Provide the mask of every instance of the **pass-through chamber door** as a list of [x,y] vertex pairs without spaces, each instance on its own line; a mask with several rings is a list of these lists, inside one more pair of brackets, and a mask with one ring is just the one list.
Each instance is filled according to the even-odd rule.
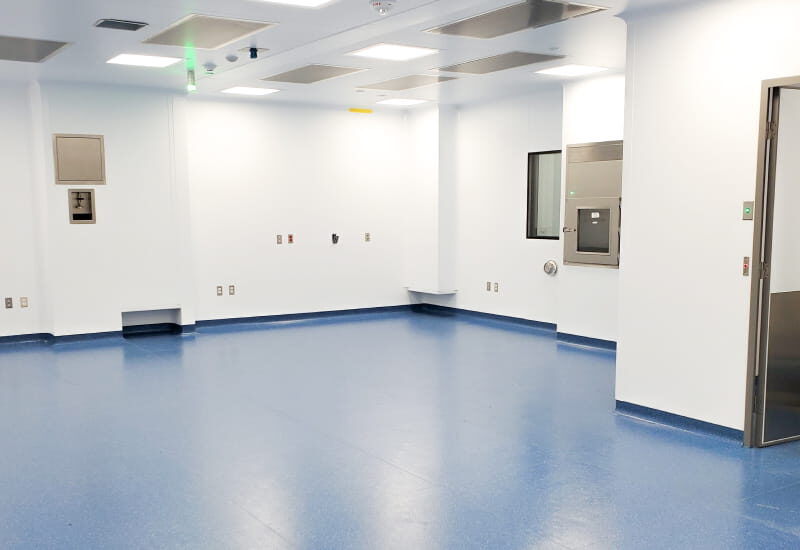
[[565,256],[564,260],[566,264],[619,266],[619,256],[620,197],[611,198],[568,199],[565,219],[564,236]]

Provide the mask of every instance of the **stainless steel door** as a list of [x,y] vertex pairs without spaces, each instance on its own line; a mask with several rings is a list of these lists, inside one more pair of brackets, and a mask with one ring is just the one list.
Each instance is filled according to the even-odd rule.
[[620,200],[617,196],[613,198],[598,198],[568,199],[566,205],[564,234],[565,246],[565,264],[591,264],[613,266],[618,266],[619,260]]
[[757,380],[757,392],[756,427],[759,445],[764,446],[800,438],[800,224],[797,217],[800,212],[800,157],[796,154],[800,147],[800,89],[775,89],[771,99],[771,117],[774,129],[769,134],[767,179],[765,207],[760,321],[761,325]]

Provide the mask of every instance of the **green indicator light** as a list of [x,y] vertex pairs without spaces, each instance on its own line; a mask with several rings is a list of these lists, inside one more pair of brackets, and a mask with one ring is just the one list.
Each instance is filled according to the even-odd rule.
[[745,212],[746,214],[750,214],[751,213],[751,209],[749,208],[745,208]]
[[577,193],[574,191],[570,191],[569,193],[570,195],[574,195]]

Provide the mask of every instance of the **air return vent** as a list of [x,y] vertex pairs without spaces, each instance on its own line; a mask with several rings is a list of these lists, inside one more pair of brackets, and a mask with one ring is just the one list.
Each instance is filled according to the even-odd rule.
[[45,61],[69,44],[68,43],[55,41],[23,38],[4,36],[0,36],[0,60],[40,63]]
[[559,56],[515,51],[499,55],[458,64],[440,68],[439,71],[452,72],[457,72],[475,74],[485,74],[528,65],[561,59],[565,56]]
[[488,39],[527,29],[546,26],[572,18],[605,10],[604,8],[581,4],[554,1],[550,0],[528,0],[519,3],[432,29],[426,32],[467,37]]
[[382,90],[397,91],[404,90],[455,80],[455,77],[448,77],[424,75],[413,75],[369,85],[361,86],[361,88]]
[[179,21],[164,31],[143,42],[149,44],[180,46],[192,46],[199,49],[217,49],[254,34],[275,25],[270,23],[217,17],[193,14]]
[[324,80],[362,71],[363,69],[337,66],[321,65],[312,64],[301,68],[264,78],[265,81],[272,81],[303,84],[310,84]]
[[147,23],[114,19],[101,19],[95,23],[94,27],[116,30],[133,31],[137,31],[148,25]]

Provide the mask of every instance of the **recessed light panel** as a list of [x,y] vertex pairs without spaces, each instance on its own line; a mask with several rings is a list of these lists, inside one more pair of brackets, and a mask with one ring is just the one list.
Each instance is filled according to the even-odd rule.
[[264,78],[261,80],[304,84],[308,84],[332,78],[362,71],[364,69],[337,66],[321,65],[312,64],[301,68]]
[[439,71],[452,72],[460,72],[474,74],[485,74],[533,64],[551,61],[564,58],[564,56],[522,52],[515,51],[491,57],[458,64],[440,68]]
[[397,98],[391,99],[383,100],[376,103],[383,105],[402,106],[412,106],[427,103],[427,100],[409,99],[404,99]]
[[570,64],[541,70],[536,72],[539,74],[571,77],[578,76],[582,76],[594,74],[608,70],[608,68],[591,66]]
[[173,65],[182,61],[182,58],[129,54],[121,54],[107,61],[107,63],[112,64],[146,67],[163,68]]
[[261,1],[269,3],[279,4],[292,6],[314,8],[320,7],[331,2],[333,0],[261,0]]
[[369,85],[361,86],[361,88],[383,90],[397,91],[404,90],[455,80],[455,77],[449,77],[425,75],[412,75]]
[[527,29],[540,27],[560,22],[575,17],[602,11],[606,8],[548,0],[528,0],[519,3],[432,29],[427,32],[467,37],[488,39]]
[[272,23],[217,17],[194,14],[179,21],[162,32],[148,39],[143,43],[150,44],[192,47],[199,49],[217,49],[274,26]]
[[148,23],[114,19],[101,19],[95,23],[95,27],[114,30],[137,31],[144,27],[148,26]]
[[41,63],[45,61],[57,53],[69,43],[64,42],[23,38],[4,36],[0,36],[0,60]]
[[233,87],[222,91],[222,93],[241,95],[254,96],[261,96],[268,95],[280,91],[276,89],[263,88],[245,87]]
[[395,44],[380,43],[351,53],[349,55],[375,59],[398,61],[405,61],[419,58],[438,53],[439,50],[420,47],[410,46]]

